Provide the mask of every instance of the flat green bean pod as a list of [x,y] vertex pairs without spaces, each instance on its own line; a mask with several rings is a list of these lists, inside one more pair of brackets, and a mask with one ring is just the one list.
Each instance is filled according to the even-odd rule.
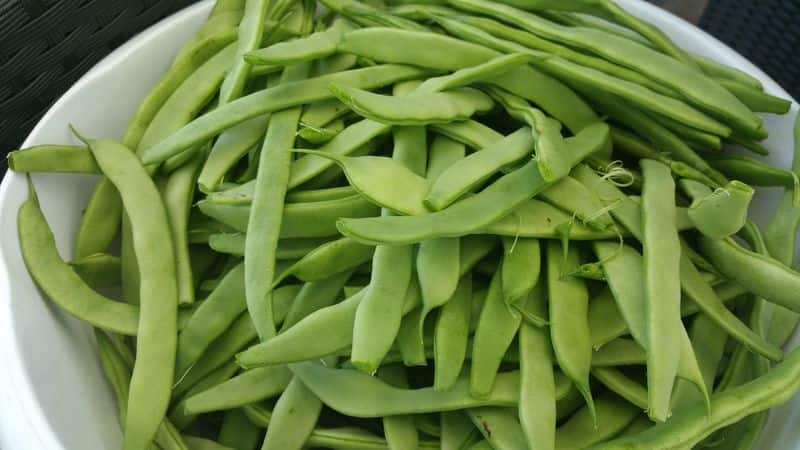
[[[285,204],[280,236],[280,238],[321,238],[337,235],[335,222],[339,219],[345,217],[371,217],[377,215],[378,209],[360,196],[356,195],[339,199],[318,202]],[[218,204],[205,200],[198,203],[200,211],[224,224],[228,225],[237,231],[246,232],[250,209],[249,205],[230,205]]]
[[618,434],[634,420],[641,410],[634,405],[620,399],[612,394],[605,394],[598,397],[597,401],[598,419],[593,423],[594,417],[591,411],[586,408],[582,409],[556,430],[556,443],[555,448],[564,450],[582,448],[588,448],[601,443]]
[[318,281],[342,272],[351,270],[371,260],[374,252],[374,247],[361,244],[349,238],[344,238],[327,242],[307,253],[302,258],[287,269],[279,274],[273,283],[275,287],[286,278],[292,276],[306,282]]
[[700,232],[713,239],[721,239],[732,235],[740,230],[747,220],[748,208],[754,192],[753,188],[741,182],[733,180],[724,187],[700,198],[695,198],[688,211],[690,219]]
[[355,370],[326,368],[312,362],[290,363],[291,370],[328,406],[344,414],[355,417],[379,417],[403,414],[445,411],[492,405],[501,406],[514,406],[518,403],[519,389],[519,372],[511,372],[499,374],[488,397],[482,400],[476,399],[469,394],[469,380],[463,376],[449,391],[439,392],[430,387],[415,389],[403,389],[394,387],[371,376]]
[[[431,238],[457,236],[474,232],[490,224],[506,215],[515,207],[548,187],[548,183],[540,175],[537,162],[532,160],[519,169],[504,176],[478,194],[463,200],[439,212],[418,216],[388,216],[372,219],[340,220],[336,227],[344,234],[366,243],[389,243],[396,244],[417,242]],[[571,157],[576,161],[593,152],[608,139],[608,127],[604,124],[596,124],[585,129],[578,135],[586,138],[586,145],[575,145]]]
[[465,120],[480,112],[485,112],[493,108],[494,104],[491,98],[482,92],[472,88],[458,88],[438,93],[414,93],[401,97],[387,96],[371,93],[367,91],[342,85],[331,84],[330,89],[337,98],[361,116],[382,123],[396,125],[424,125],[432,123]]
[[74,260],[68,263],[72,268],[88,285],[94,289],[109,287],[119,286],[121,281],[120,266],[120,258],[116,256],[105,254],[98,254]]
[[9,169],[19,173],[40,172],[88,173],[100,174],[100,170],[89,149],[84,146],[41,145],[14,151],[8,153],[7,160]]
[[501,168],[519,161],[530,155],[534,147],[534,140],[530,128],[524,127],[509,135],[497,141],[489,147],[485,147],[479,152],[474,153],[450,166],[429,186],[424,198],[424,205],[435,211],[439,211],[450,205],[472,189],[484,182]]
[[[327,158],[333,161],[342,168],[352,187],[359,193],[377,205],[405,215],[414,215],[423,214],[428,212],[422,200],[429,187],[429,182],[391,158],[375,156],[348,157],[327,152],[306,150],[295,150],[295,152]],[[396,184],[388,184],[384,182],[389,179],[395,180]],[[402,195],[399,194],[402,189]]]

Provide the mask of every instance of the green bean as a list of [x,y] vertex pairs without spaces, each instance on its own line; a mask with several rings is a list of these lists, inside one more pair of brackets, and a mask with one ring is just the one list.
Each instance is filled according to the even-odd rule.
[[[305,445],[313,430],[323,406],[321,401],[295,376],[276,402],[261,450],[276,449],[300,448]],[[327,362],[335,363],[335,359]]]
[[716,62],[715,60],[698,54],[689,54],[692,59],[704,72],[718,80],[730,80],[760,91],[765,90],[760,80],[744,71],[739,69]]
[[[422,242],[419,246],[416,259],[417,273],[422,292],[423,307],[420,313],[420,331],[422,331],[425,319],[432,310],[445,304],[452,298],[459,284],[460,266],[452,262],[460,260],[461,246],[461,240],[457,238],[440,238]],[[426,175],[429,182],[435,182],[447,168],[465,157],[465,145],[444,136],[437,136],[430,147],[429,165]],[[460,366],[455,375],[460,371]]]
[[[712,392],[716,376],[728,338],[727,332],[717,325],[708,315],[700,314],[692,321],[690,332],[692,345],[705,382],[706,391]],[[672,408],[674,412],[679,413],[690,405],[702,401],[697,397],[698,392],[694,387],[690,387],[684,380],[677,380],[672,399]]]
[[298,132],[298,137],[309,143],[316,145],[324,144],[329,141],[344,129],[345,125],[344,121],[341,119],[336,119],[324,128],[320,128],[312,127],[306,124],[301,124],[300,130]]
[[514,208],[508,215],[479,231],[483,233],[511,237],[528,238],[557,239],[562,236],[559,226],[572,223],[569,229],[569,240],[584,240],[613,239],[619,237],[619,231],[612,228],[601,231],[595,229],[581,223],[573,223],[573,216],[550,204],[535,199],[531,199]]
[[235,163],[261,140],[267,127],[268,116],[257,116],[234,126],[224,131],[217,139],[201,170],[198,180],[198,185],[201,191],[208,193],[216,190],[226,174]]
[[[333,139],[321,147],[318,151],[327,153],[331,155],[347,155],[354,154],[377,136],[387,133],[391,128],[390,126],[369,120],[362,120],[346,128]],[[321,174],[327,169],[335,165],[334,160],[329,157],[325,158],[315,155],[305,155],[292,163],[291,175],[288,189],[292,189],[309,181]]]
[[433,131],[462,143],[476,150],[480,150],[491,145],[497,141],[503,139],[503,135],[481,123],[473,120],[468,120],[464,121],[436,124],[432,124],[428,127]]
[[[95,335],[102,367],[105,375],[114,390],[117,402],[120,424],[124,426],[127,409],[129,387],[133,362],[133,355],[126,352],[119,343],[115,343],[107,334],[95,328]],[[172,450],[186,449],[185,444],[174,426],[169,420],[165,419],[159,427],[153,440],[162,448]],[[151,443],[147,448],[155,446]]]
[[[357,193],[352,187],[348,186],[330,188],[302,190],[287,192],[285,201],[288,203],[302,203],[340,199],[341,198],[351,196]],[[254,180],[225,190],[207,194],[206,198],[215,203],[242,205],[251,203],[255,185]]]
[[524,434],[519,422],[511,410],[507,408],[491,407],[468,408],[467,413],[475,426],[480,430],[484,437],[490,444],[492,448],[500,450],[509,450],[522,448],[526,448],[526,442]]
[[673,416],[670,421],[663,423],[636,435],[622,438],[596,447],[602,449],[619,449],[685,448],[696,444],[717,429],[737,422],[745,417],[784,402],[800,387],[800,351],[794,351],[784,360],[763,376],[751,382],[714,394],[712,398],[710,415],[706,418],[707,412],[704,406],[698,405],[688,408],[680,414]]
[[375,88],[398,81],[416,78],[427,73],[426,70],[405,66],[389,64],[335,73],[301,81],[286,83],[251,94],[219,107],[213,111],[196,119],[168,138],[157,144],[145,149],[141,159],[148,164],[161,161],[217,134],[229,127],[263,114],[332,97],[327,87],[332,83],[361,88]]
[[175,279],[175,265],[167,216],[158,191],[144,168],[133,153],[123,146],[111,141],[91,141],[86,142],[102,171],[119,190],[126,212],[131,220],[134,249],[141,266],[141,301],[139,326],[137,334],[137,359],[132,376],[124,448],[141,448],[149,442],[165,414],[169,400],[177,339],[177,285]]
[[189,244],[187,240],[188,221],[194,195],[194,189],[197,175],[205,152],[198,152],[190,161],[170,174],[162,191],[162,196],[169,220],[176,259],[176,270],[179,298],[179,305],[188,305],[194,303],[194,281],[190,263]]
[[445,412],[441,413],[441,450],[457,450],[465,448],[477,438],[480,434],[471,422],[467,415],[461,411],[455,411],[451,412]]
[[415,389],[403,389],[394,387],[360,371],[345,369],[331,369],[309,362],[289,364],[291,369],[326,405],[339,412],[354,417],[380,417],[403,414],[448,411],[480,406],[515,406],[518,400],[519,376],[518,372],[509,372],[498,375],[494,388],[488,398],[483,400],[475,399],[469,395],[469,380],[463,376],[452,389],[444,392],[436,392],[430,387]]
[[[300,259],[315,249],[331,240],[327,238],[299,238],[297,239],[283,239],[279,240],[276,256],[279,260],[296,259]],[[208,243],[211,248],[216,252],[230,254],[236,256],[244,256],[245,233],[216,233],[210,235]]]
[[374,247],[362,245],[349,238],[342,238],[337,240],[326,242],[306,254],[298,261],[277,276],[272,285],[276,286],[287,277],[292,276],[306,282],[318,281],[355,268],[371,260],[374,251]]
[[729,91],[751,110],[755,112],[760,112],[778,114],[785,114],[789,112],[791,107],[792,102],[785,99],[767,94],[760,90],[740,83],[736,81],[721,79],[716,79],[717,83]]
[[[800,225],[800,208],[794,206],[793,196],[790,192],[785,192],[776,212],[771,219],[764,233],[764,238],[768,252],[774,258],[783,264],[789,266],[793,264],[795,257],[797,230]],[[800,315],[776,305],[773,309],[771,324],[768,331],[768,339],[772,342],[782,346],[793,333],[800,319]],[[792,165],[792,171],[796,174],[800,173],[800,119],[796,119],[794,130],[794,153]]]
[[[399,351],[403,364],[409,367],[427,365],[427,358],[425,344],[425,335],[431,335],[430,330],[426,328],[421,316],[422,312],[422,308],[419,306],[403,317],[395,341],[395,345]],[[431,338],[428,338],[429,343]]]
[[19,173],[40,172],[88,173],[99,174],[100,170],[89,150],[84,146],[48,145],[42,145],[9,152],[7,156],[8,168]]
[[434,377],[434,391],[446,391],[453,387],[461,371],[466,354],[472,305],[472,276],[468,274],[460,279],[456,290],[450,299],[442,306],[436,321],[433,341],[435,366]]
[[503,297],[501,272],[497,272],[491,282],[486,300],[481,311],[473,341],[472,358],[473,363],[471,367],[470,380],[470,394],[477,398],[486,398],[491,392],[503,357],[517,333],[521,322],[521,316],[512,314]]
[[689,209],[689,217],[700,232],[713,239],[722,239],[735,233],[743,227],[747,219],[747,211],[754,192],[751,187],[741,182],[734,180],[722,188],[701,197],[695,197]]
[[[373,257],[371,280],[365,291],[363,299],[357,307],[353,325],[351,361],[356,368],[367,373],[372,373],[380,366],[380,362],[389,350],[398,333],[402,318],[403,301],[409,288],[410,281],[413,277],[413,248],[409,246],[377,246]],[[393,158],[413,171],[426,163],[426,157],[419,157],[419,148],[415,149],[417,156],[410,152],[407,144],[418,142],[416,129],[404,129],[412,134],[395,131],[395,145]],[[382,216],[391,215],[389,211],[383,209]],[[424,142],[424,133],[418,137]],[[424,169],[415,171],[424,173]]]
[[621,400],[613,394],[605,394],[598,397],[597,406],[599,420],[595,420],[591,410],[587,408],[582,409],[556,430],[556,449],[571,449],[591,447],[596,444],[600,444],[618,434],[634,420],[640,411],[636,406]]
[[737,318],[724,305],[716,296],[713,290],[701,277],[699,273],[687,256],[681,255],[680,273],[682,288],[689,298],[696,302],[702,311],[715,321],[717,325],[723,328],[734,338],[751,350],[773,361],[780,361],[784,355],[781,349],[760,336]]
[[[528,447],[533,450],[553,448],[555,440],[556,418],[555,383],[552,364],[552,352],[547,331],[527,323],[522,323],[519,332],[520,362],[520,399],[518,413],[522,428]],[[543,287],[543,283],[538,283],[532,294],[533,298],[529,298],[527,303],[536,305],[533,312],[540,316],[546,316]]]
[[568,47],[538,37],[534,34],[504,25],[499,22],[489,18],[470,16],[464,16],[457,19],[503,39],[515,42],[530,49],[548,52],[580,65],[592,68],[614,76],[646,87],[654,91],[671,96],[676,96],[673,90],[655,82],[634,70],[576,51]]
[[480,91],[470,88],[458,88],[439,93],[413,93],[406,97],[398,97],[384,96],[356,88],[331,83],[331,90],[336,97],[360,116],[386,124],[399,125],[425,125],[430,123],[445,122],[468,119],[477,113],[489,111],[494,105],[493,100]]
[[236,449],[245,450],[255,450],[261,437],[261,430],[249,420],[245,414],[239,409],[226,412],[223,418],[218,438],[219,443]]
[[[250,51],[244,54],[244,61],[254,65],[268,65],[273,64],[286,65],[313,60],[332,55],[337,51],[337,47],[342,38],[343,30],[331,28],[327,30],[314,33],[307,37],[296,40],[277,43],[262,49]],[[297,51],[302,46],[302,52]]]
[[688,126],[671,118],[657,114],[651,113],[645,113],[651,118],[684,140],[691,146],[717,151],[722,150],[722,141],[719,136]]
[[599,198],[589,188],[579,181],[569,176],[565,176],[543,191],[539,196],[546,201],[573,215],[586,224],[595,229],[604,230],[613,226],[614,222],[610,215],[604,208]]
[[[415,417],[410,415],[402,415],[400,416],[387,416],[382,419],[385,436],[390,448],[418,448],[418,444],[419,438],[415,423]],[[382,367],[378,372],[378,377],[389,384],[399,388],[408,389],[408,381],[405,369],[402,365],[388,365]]]
[[239,370],[234,361],[229,361],[206,374],[188,389],[181,389],[180,395],[176,395],[177,391],[173,394],[173,404],[169,416],[169,420],[174,423],[178,429],[183,430],[190,426],[198,417],[197,415],[185,414],[183,408],[186,399],[199,392],[201,392],[215,386],[229,379]]
[[[333,236],[337,234],[335,221],[342,217],[368,217],[376,215],[377,208],[357,195],[334,200],[305,203],[294,203],[285,205],[281,223],[280,238],[317,238]],[[248,218],[250,214],[250,207],[241,205],[221,205],[206,201],[202,201],[197,203],[201,212],[229,226],[238,231],[246,232]]]
[[[337,228],[344,234],[366,243],[391,243],[395,244],[417,242],[437,237],[459,236],[480,229],[506,215],[516,206],[544,189],[549,185],[541,178],[536,161],[532,160],[519,169],[504,176],[476,195],[461,201],[439,212],[418,216],[405,216],[383,217],[371,219],[342,219],[337,224]],[[588,128],[580,133],[586,137],[586,145],[576,145],[572,148],[570,157],[578,159],[593,151],[608,138],[608,127],[604,124],[598,124]]]
[[648,398],[646,388],[637,382],[629,378],[621,371],[615,368],[609,367],[593,367],[591,374],[610,390],[642,410],[646,410],[648,406]]
[[[260,154],[251,210],[246,228],[248,232],[245,244],[245,290],[248,310],[261,340],[265,340],[275,334],[275,324],[272,315],[272,298],[270,291],[275,272],[275,255],[282,228],[291,226],[283,221],[282,207],[290,174],[291,155],[289,151],[293,145],[301,110],[300,106],[276,112],[272,115]],[[310,71],[310,63],[300,63],[286,68],[281,78],[281,84],[297,82],[307,77]]]
[[537,290],[544,287],[537,282],[533,289],[523,301],[511,305],[522,317],[525,322],[536,327],[541,328],[549,325],[548,317],[548,313],[542,313],[542,307],[541,303],[546,301],[545,300],[544,296],[539,294]]
[[800,287],[800,276],[790,268],[771,258],[752,252],[741,247],[730,238],[715,240],[701,235],[698,241],[701,250],[718,269],[725,276],[736,281],[749,291],[769,301],[777,304],[795,312],[800,312],[800,306],[795,294]]
[[[615,149],[636,157],[640,159],[644,158],[657,160],[669,165],[673,173],[680,178],[687,178],[715,187],[720,185],[708,176],[695,168],[681,161],[675,161],[670,158],[666,152],[662,153],[649,146],[651,145],[632,133],[617,127],[613,127],[611,131]],[[710,164],[715,169],[717,169],[716,165]]]
[[558,242],[549,241],[546,250],[549,309],[550,333],[556,361],[564,372],[573,382],[584,398],[590,410],[594,412],[594,405],[589,385],[589,375],[592,351],[591,341],[587,315],[589,295],[586,286],[582,280],[564,275],[566,271],[579,264],[579,256],[575,247],[571,247],[566,255],[562,255]]
[[[432,33],[375,27],[348,32],[344,35],[338,49],[372,59],[389,62],[402,62],[436,70],[457,70],[481,64],[502,55],[500,53],[485,47],[445,36]],[[538,105],[549,114],[562,122],[575,133],[597,121],[597,117],[576,94],[562,83],[530,67],[521,67],[486,81],[509,91]],[[391,42],[406,42],[401,49],[394,45],[386,45]],[[426,52],[419,52],[412,49],[425,48]]]
[[211,388],[187,398],[184,407],[184,412],[188,414],[196,414],[239,407],[274,396],[285,390],[291,379],[291,372],[283,365],[274,366],[251,369]]
[[186,440],[189,450],[235,450],[229,447],[224,446],[215,441],[208,439],[200,437],[192,436],[185,436],[184,439]]
[[[391,158],[375,156],[348,157],[320,151],[295,150],[300,153],[322,157],[333,161],[342,168],[351,185],[356,191],[376,205],[389,209],[400,214],[413,215],[423,214],[428,211],[422,201],[430,183]],[[388,179],[397,180],[398,185],[388,185],[384,182]],[[403,196],[397,195],[396,186],[403,186]]]
[[[252,347],[237,355],[237,361],[242,367],[249,368],[271,364],[278,364],[308,360],[330,355],[346,349],[352,344],[353,334],[353,325],[357,308],[363,298],[364,290],[339,303],[322,309],[310,315],[294,326],[263,344]],[[420,293],[416,278],[412,277],[412,282],[407,291],[403,308],[403,314],[407,314],[420,304]],[[326,339],[318,339],[319,329],[326,329]]]
[[120,284],[120,261],[119,257],[105,254],[97,254],[83,258],[70,261],[69,264],[72,268],[84,282],[94,289],[119,286]]
[[757,159],[743,155],[725,154],[727,155],[704,154],[704,156],[714,168],[725,174],[729,178],[737,179],[754,186],[781,186],[792,192],[792,206],[800,205],[800,180],[794,172],[771,166]]
[[665,421],[669,414],[669,401],[679,361],[669,356],[679,344],[681,324],[680,319],[680,279],[678,275],[680,264],[680,244],[675,224],[675,185],[667,165],[651,160],[642,160],[640,164],[644,175],[641,222],[642,226],[643,260],[646,337],[644,341],[648,343],[647,377],[648,381],[648,416],[657,421]]
[[608,114],[614,119],[625,124],[654,145],[657,150],[669,152],[673,159],[684,162],[693,168],[699,171],[719,184],[724,184],[728,181],[715,170],[701,157],[681,139],[668,129],[649,117],[630,108],[622,99],[603,93],[586,89],[578,89],[583,93],[604,112]]
[[569,80],[570,84],[588,89],[588,87],[599,87],[604,95],[614,94],[622,96],[641,107],[669,117],[701,130],[725,136],[730,135],[730,129],[725,125],[697,110],[682,101],[650,90],[640,85],[608,75],[601,71],[584,67],[550,54],[528,49],[516,43],[497,38],[476,27],[454,20],[438,18],[437,22],[445,28],[448,32],[466,40],[478,43],[498,51],[520,53],[534,56],[533,65],[550,74],[564,80]]
[[338,296],[345,284],[352,274],[352,270],[348,271],[345,271],[322,280],[306,283],[297,294],[292,303],[284,320],[281,331],[284,331],[291,327],[304,318],[316,311],[331,305],[337,300]]
[[641,365],[646,364],[646,353],[643,346],[641,346],[632,340],[623,338],[618,338],[604,344],[595,350],[592,356],[592,367],[613,367],[618,366]]
[[472,189],[481,184],[503,167],[521,160],[530,155],[534,145],[534,140],[530,128],[524,127],[498,141],[483,151],[477,152],[453,164],[442,173],[429,187],[424,198],[424,205],[438,212],[450,205]]
[[589,51],[625,66],[634,68],[650,78],[676,90],[694,104],[727,121],[737,128],[756,137],[764,137],[765,133],[762,120],[752,112],[735,97],[712,80],[688,65],[644,46],[612,34],[589,28],[578,30],[553,24],[536,16],[514,8],[480,0],[451,0],[450,4],[462,9],[494,16],[531,31],[538,35]]
[[507,237],[503,239],[504,256],[501,268],[501,284],[505,303],[511,305],[525,299],[539,281],[541,254],[539,241],[534,239],[512,239]]
[[176,379],[180,380],[205,351],[214,339],[220,336],[236,319],[246,308],[244,293],[244,272],[242,264],[238,264],[223,277],[220,283],[196,311],[192,315],[184,329],[178,337],[178,347],[175,366]]

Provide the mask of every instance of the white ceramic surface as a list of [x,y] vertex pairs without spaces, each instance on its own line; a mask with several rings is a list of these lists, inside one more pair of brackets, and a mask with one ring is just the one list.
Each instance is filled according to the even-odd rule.
[[[94,353],[94,340],[90,329],[43,300],[25,270],[17,242],[16,213],[27,194],[23,176],[8,172],[0,187],[0,305],[0,450],[104,450],[118,448],[120,436],[113,396],[103,377],[99,363]],[[207,0],[162,21],[136,37],[103,60],[67,92],[46,114],[25,142],[24,146],[48,143],[77,143],[66,127],[70,122],[88,136],[119,138],[140,100],[167,67],[181,45],[200,25],[212,4]],[[94,177],[87,176],[46,174],[33,176],[44,212],[53,229],[62,255],[70,257],[81,211],[90,193]],[[684,21],[640,0],[618,0],[620,4],[635,14],[658,25],[681,46],[742,69],[761,79],[768,92],[788,98],[787,93],[756,67],[717,40]],[[772,413],[760,449],[781,450],[800,449],[800,396],[795,396],[792,401]],[[772,135],[765,145],[772,150],[771,161],[787,167],[791,161],[792,125],[797,109],[795,105],[788,116],[766,116],[766,126]],[[777,203],[779,191],[760,193],[752,212],[757,221],[764,222]],[[789,347],[795,347],[800,339],[796,335]]]

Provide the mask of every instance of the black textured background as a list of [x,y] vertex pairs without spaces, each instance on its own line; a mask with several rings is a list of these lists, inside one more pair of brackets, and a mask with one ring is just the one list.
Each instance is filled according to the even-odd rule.
[[[105,55],[143,29],[196,0],[0,0],[0,152],[8,151],[20,145],[45,110],[84,73]],[[767,72],[796,97],[800,94],[800,66],[797,61],[800,36],[800,0],[682,0],[682,2],[708,2],[708,6],[699,24],[741,53]],[[681,2],[677,0],[651,0],[668,8]]]

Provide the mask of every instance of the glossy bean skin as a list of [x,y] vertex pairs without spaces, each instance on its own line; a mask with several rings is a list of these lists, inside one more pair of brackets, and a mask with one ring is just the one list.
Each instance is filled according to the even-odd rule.
[[339,83],[353,87],[369,88],[378,87],[395,82],[422,76],[426,71],[406,66],[390,65],[384,65],[321,76],[307,80],[287,83],[242,97],[218,108],[188,124],[165,140],[146,149],[142,154],[143,162],[150,163],[162,161],[194,145],[219,133],[229,127],[254,117],[270,112],[328,98],[334,95],[327,90],[330,83]]
[[[417,242],[430,238],[456,236],[466,234],[483,227],[506,215],[514,207],[545,189],[549,184],[542,179],[535,160],[527,163],[521,168],[504,176],[478,194],[438,212],[420,216],[399,216],[360,220],[340,220],[336,226],[344,234],[366,243],[378,242],[395,244]],[[576,160],[598,148],[608,137],[608,127],[604,124],[598,124],[581,131],[587,138],[587,146],[575,146],[572,157]]]
[[[130,218],[134,249],[141,268],[141,298],[139,328],[137,334],[138,358],[133,370],[124,444],[123,449],[139,448],[149,442],[166,413],[169,400],[177,341],[177,284],[175,278],[175,262],[166,212],[157,189],[144,168],[133,153],[125,147],[111,141],[86,141],[102,171],[119,190],[127,214]],[[154,375],[161,381],[154,382]]]
[[467,120],[458,122],[435,124],[430,125],[430,129],[442,135],[454,140],[462,143],[476,150],[479,150],[489,146],[503,138],[503,135],[481,123],[473,120]]
[[589,296],[586,286],[582,280],[564,274],[572,268],[579,265],[579,256],[575,247],[571,247],[565,259],[557,242],[549,241],[546,248],[547,279],[549,306],[550,335],[556,361],[565,373],[571,379],[586,401],[590,411],[594,411],[593,397],[589,388],[589,378],[592,350],[591,340],[587,316]]
[[[701,233],[714,239],[721,239],[729,236],[737,232],[744,226],[747,219],[748,208],[754,192],[753,188],[741,182],[734,180],[722,188],[699,197],[695,197],[688,211],[690,218]],[[720,220],[724,216],[726,220]]]

